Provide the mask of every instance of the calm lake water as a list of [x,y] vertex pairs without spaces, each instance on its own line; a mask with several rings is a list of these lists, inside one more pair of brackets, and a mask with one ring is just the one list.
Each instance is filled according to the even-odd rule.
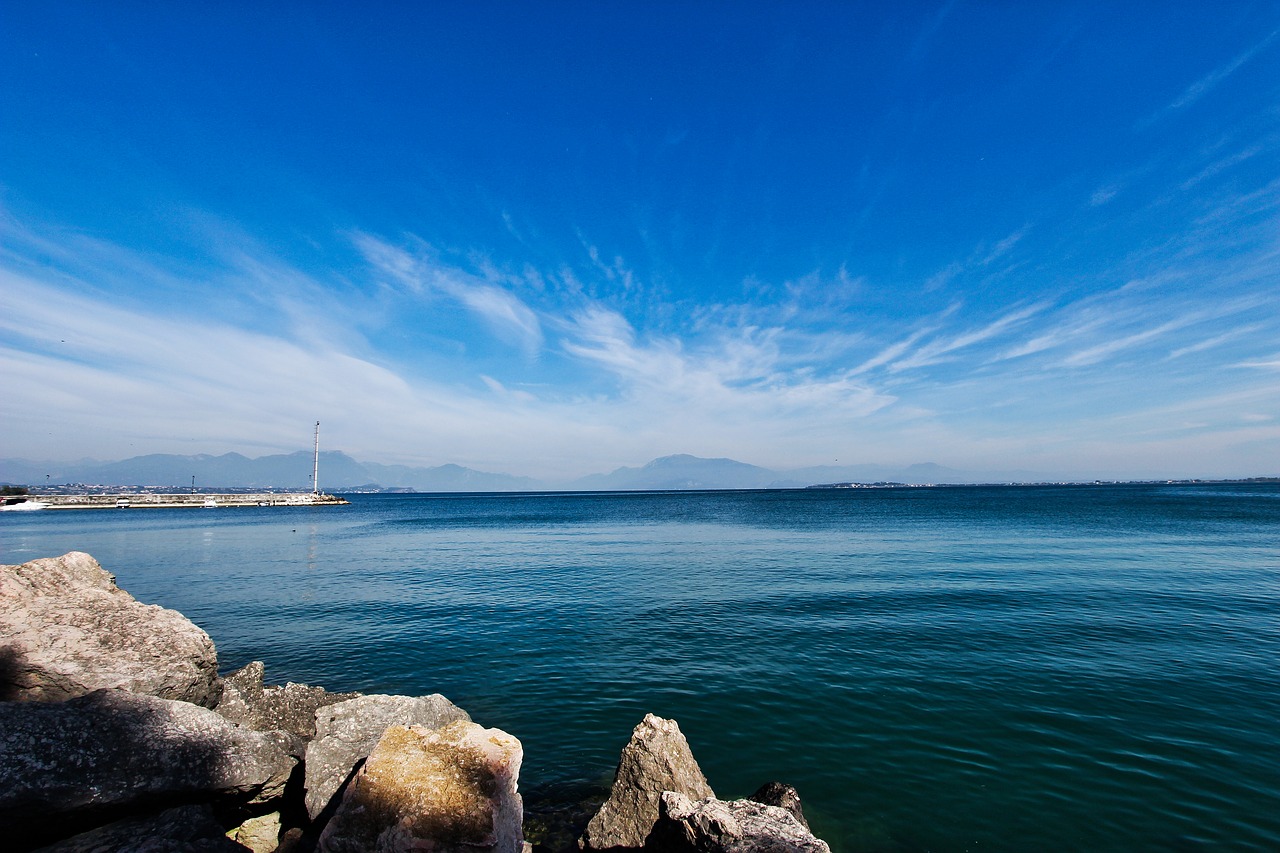
[[599,494],[351,496],[351,507],[12,513],[0,515],[0,559],[9,564],[80,549],[95,555],[137,599],[178,609],[211,633],[225,670],[264,659],[269,682],[300,681],[345,691],[446,694],[484,724],[508,730],[525,744],[523,790],[606,785],[632,727],[647,712],[677,719],[718,796],[736,798],[775,778],[797,786],[814,830],[838,851],[1280,850],[1280,488],[1273,485],[1148,486]]

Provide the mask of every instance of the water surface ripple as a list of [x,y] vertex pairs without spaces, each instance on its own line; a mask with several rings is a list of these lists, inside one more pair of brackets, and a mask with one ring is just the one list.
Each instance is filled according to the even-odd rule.
[[139,599],[179,609],[211,633],[226,669],[262,658],[270,680],[318,683],[331,689],[446,694],[484,723],[514,732],[527,747],[522,786],[605,783],[633,724],[647,711],[678,719],[718,795],[735,798],[776,777],[799,787],[815,830],[839,851],[1280,849],[1280,489],[1273,485],[1142,486],[613,494],[352,496],[352,507],[22,513],[0,518],[0,555],[9,563],[76,550],[92,552]]

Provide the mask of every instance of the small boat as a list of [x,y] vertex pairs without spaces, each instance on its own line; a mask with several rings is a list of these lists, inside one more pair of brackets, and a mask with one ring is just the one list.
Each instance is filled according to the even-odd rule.
[[123,498],[119,498],[115,504],[116,508],[121,509],[126,509],[130,507],[131,503],[129,499]]
[[0,507],[0,511],[29,511],[42,510],[47,508],[50,504],[36,500],[18,500],[12,502],[6,501]]
[[203,503],[203,508],[217,508],[218,504],[217,500],[213,498],[207,498]]

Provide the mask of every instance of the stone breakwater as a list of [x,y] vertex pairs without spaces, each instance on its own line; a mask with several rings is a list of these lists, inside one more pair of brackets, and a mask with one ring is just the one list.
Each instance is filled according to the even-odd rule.
[[609,795],[578,824],[549,828],[527,826],[518,781],[524,751],[516,736],[477,722],[445,697],[341,694],[305,684],[266,685],[261,661],[219,677],[216,650],[207,634],[177,612],[135,601],[89,554],[75,553],[0,568],[0,833],[8,849],[96,853],[119,851],[242,851],[292,853],[432,850],[436,853],[560,853],[564,851],[644,850],[664,853],[831,853],[809,830],[794,788],[769,782],[747,800],[717,800],[677,723],[646,714],[625,744]]
[[141,493],[117,494],[38,495],[30,498],[25,502],[42,504],[44,509],[58,510],[67,509],[200,508],[245,507],[260,506],[329,506],[348,505],[349,501],[339,496],[306,492],[298,493],[269,492],[257,493],[174,493],[168,494],[145,492]]

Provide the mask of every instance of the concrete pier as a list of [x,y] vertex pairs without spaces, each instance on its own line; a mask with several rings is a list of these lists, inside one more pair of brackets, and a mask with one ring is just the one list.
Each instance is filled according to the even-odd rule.
[[152,493],[65,495],[32,495],[29,500],[46,504],[48,509],[124,509],[147,508],[211,508],[269,506],[283,506],[287,507],[348,505],[349,501],[337,496],[327,494],[270,492],[272,493],[186,493],[164,494]]

